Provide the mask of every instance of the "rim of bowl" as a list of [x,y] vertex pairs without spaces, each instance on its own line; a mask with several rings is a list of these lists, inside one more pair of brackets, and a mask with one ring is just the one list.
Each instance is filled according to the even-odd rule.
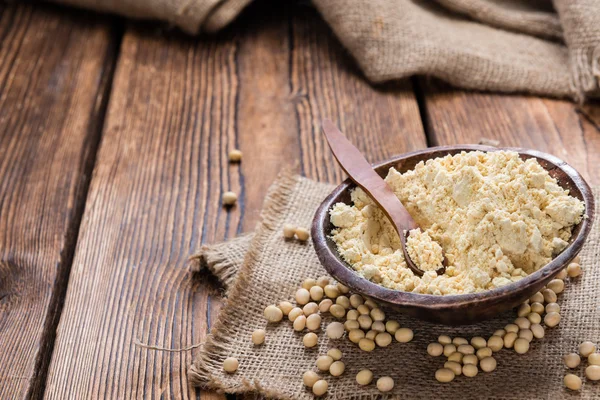
[[464,305],[475,302],[500,300],[505,296],[524,290],[549,276],[555,275],[571,260],[579,253],[591,229],[594,216],[594,198],[589,186],[580,174],[566,162],[555,156],[535,150],[512,147],[495,147],[479,145],[453,145],[432,147],[399,155],[373,165],[373,169],[396,166],[399,162],[424,154],[432,154],[431,159],[446,156],[433,154],[438,152],[485,151],[512,151],[546,161],[555,166],[547,171],[559,168],[572,180],[580,194],[585,205],[584,218],[580,223],[581,227],[577,235],[560,254],[535,272],[515,282],[496,288],[476,293],[452,295],[436,295],[407,292],[387,288],[370,281],[359,274],[337,254],[337,250],[333,253],[326,243],[330,239],[325,231],[325,223],[334,199],[346,191],[357,186],[349,178],[336,187],[325,199],[316,211],[313,221],[311,234],[315,250],[321,263],[327,271],[342,283],[360,293],[378,300],[401,306],[428,308],[433,310]]

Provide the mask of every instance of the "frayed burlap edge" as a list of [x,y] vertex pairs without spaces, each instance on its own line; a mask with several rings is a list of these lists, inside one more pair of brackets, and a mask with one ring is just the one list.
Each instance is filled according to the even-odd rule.
[[584,50],[576,50],[575,54],[571,54],[571,66],[572,86],[576,93],[576,100],[580,105],[585,102],[587,97],[596,98],[600,97],[600,44],[591,50],[590,55]]
[[227,246],[203,245],[189,260],[189,270],[192,272],[200,272],[206,269],[217,278],[227,291],[232,287],[238,272],[241,265],[252,242],[254,235],[253,233],[248,233],[227,241]]
[[[293,399],[281,393],[268,390],[260,385],[258,381],[251,381],[243,379],[241,385],[229,386],[208,372],[208,368],[202,368],[202,365],[210,361],[211,357],[223,347],[214,337],[219,337],[220,342],[226,342],[233,332],[227,322],[238,311],[236,307],[229,307],[230,300],[226,300],[221,312],[211,330],[205,343],[204,348],[195,362],[188,370],[188,379],[192,385],[229,393],[244,393],[251,392],[273,398],[289,400]],[[250,265],[256,260],[266,243],[266,239],[272,231],[278,220],[285,210],[290,198],[290,194],[299,180],[299,176],[294,176],[290,171],[282,173],[270,189],[266,196],[260,222],[257,227],[247,254],[233,285],[229,291],[229,298],[234,298],[247,287],[249,277]],[[218,259],[219,255],[213,253],[214,260]],[[231,264],[227,270],[232,271]]]

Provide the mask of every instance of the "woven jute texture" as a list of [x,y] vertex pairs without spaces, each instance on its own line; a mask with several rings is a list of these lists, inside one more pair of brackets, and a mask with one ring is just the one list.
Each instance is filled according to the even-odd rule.
[[[315,210],[333,187],[299,177],[283,176],[271,187],[265,202],[261,221],[254,233],[232,241],[203,248],[195,258],[195,268],[208,267],[224,282],[227,290],[227,299],[198,358],[190,369],[189,376],[193,384],[230,393],[252,393],[274,398],[291,399],[311,398],[312,394],[302,385],[302,372],[314,368],[316,358],[334,346],[343,351],[347,371],[340,377],[325,376],[329,384],[328,398],[351,399],[370,399],[380,395],[373,384],[367,387],[359,387],[355,381],[356,372],[365,367],[373,370],[375,377],[392,376],[396,383],[391,396],[398,398],[423,399],[554,399],[575,397],[565,390],[562,383],[565,372],[561,356],[577,349],[578,344],[585,340],[598,342],[600,338],[600,224],[596,223],[581,256],[584,275],[567,283],[565,293],[559,296],[562,320],[557,328],[547,329],[545,338],[533,341],[529,352],[523,356],[506,349],[496,354],[499,368],[492,373],[480,373],[474,378],[459,377],[449,384],[441,384],[434,380],[434,371],[442,366],[445,359],[427,356],[426,347],[441,334],[469,337],[478,335],[487,336],[515,319],[515,312],[508,312],[490,321],[466,327],[450,327],[422,322],[387,310],[388,318],[397,319],[402,325],[414,329],[415,337],[412,342],[405,344],[395,342],[387,348],[379,348],[370,353],[362,352],[345,338],[333,341],[320,332],[318,346],[307,350],[302,343],[302,334],[294,331],[286,317],[280,324],[267,326],[262,313],[266,306],[285,300],[293,301],[293,295],[304,279],[326,274],[317,259],[311,244],[284,240],[281,233],[284,222],[309,227]],[[584,380],[584,386],[578,398],[591,399],[600,397],[600,386]],[[235,374],[225,374],[222,369],[222,361],[229,356],[237,357],[241,365]],[[265,327],[267,334],[264,346],[254,346],[250,339],[252,330]],[[584,378],[584,363],[573,372]],[[331,321],[330,316],[323,314],[323,328]],[[595,188],[595,194],[600,195],[600,188]]]
[[[401,78],[417,74],[435,76],[457,86],[474,89],[507,92],[520,92],[557,97],[570,97],[581,102],[600,93],[600,0],[436,0],[312,0],[314,4],[371,81],[378,82]],[[132,17],[164,20],[180,27],[189,33],[214,32],[229,24],[252,0],[53,0],[60,2],[105,11],[111,11]]]

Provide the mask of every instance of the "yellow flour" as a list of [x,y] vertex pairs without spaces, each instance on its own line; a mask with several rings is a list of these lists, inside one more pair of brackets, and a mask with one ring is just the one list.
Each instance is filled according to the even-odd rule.
[[[501,286],[520,279],[546,264],[566,247],[573,227],[583,219],[584,203],[568,194],[533,158],[523,162],[515,152],[499,151],[495,152],[467,152],[421,162],[412,170],[402,174],[392,167],[385,179],[424,232],[412,231],[407,241],[409,255],[425,273],[422,278],[417,276],[406,266],[397,234],[383,213],[359,187],[352,192],[353,207],[339,202],[330,211],[331,222],[337,229],[333,230],[332,236],[342,257],[357,271],[367,278],[386,287],[398,290],[440,295],[478,292]],[[442,256],[441,247],[448,261],[448,267],[443,275],[438,276],[435,271],[441,266]]]

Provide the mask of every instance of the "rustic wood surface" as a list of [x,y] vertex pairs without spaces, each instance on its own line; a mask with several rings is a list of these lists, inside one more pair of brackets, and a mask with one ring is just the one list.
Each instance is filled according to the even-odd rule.
[[534,149],[556,155],[569,163],[579,171],[591,185],[600,185],[600,127],[597,123],[600,118],[600,105],[578,106],[566,100],[557,100],[518,95],[505,95],[467,92],[449,89],[446,85],[438,82],[426,82],[422,80],[425,121],[431,145],[438,145],[468,143],[478,143],[482,138],[496,140],[503,146],[521,147]]
[[[529,147],[553,153],[572,163],[593,184],[600,184],[600,106],[578,106],[566,101],[459,91],[420,78],[371,87],[316,12],[307,5],[252,5],[240,19],[216,37],[192,38],[151,23],[128,22],[48,5],[30,7],[14,4],[0,7],[0,323],[0,398],[200,398],[224,396],[197,391],[188,386],[186,372],[198,350],[177,353],[149,350],[135,345],[136,341],[171,348],[185,347],[202,341],[220,306],[220,287],[210,275],[191,276],[186,269],[186,259],[201,244],[223,240],[254,228],[268,186],[283,168],[292,168],[319,181],[340,182],[345,176],[334,161],[319,130],[319,120],[329,116],[373,163],[397,154],[436,144],[477,143],[481,138],[496,139],[505,145]],[[220,196],[229,189],[239,194],[239,204],[228,211],[220,206]],[[244,153],[241,165],[228,164],[227,151],[239,147]]]
[[[203,242],[214,242],[236,234],[243,218],[254,224],[267,186],[283,167],[293,167],[296,160],[300,160],[299,168],[315,179],[341,180],[340,168],[334,166],[317,127],[319,117],[326,115],[343,118],[351,133],[368,156],[381,157],[425,145],[416,99],[408,87],[393,93],[375,91],[337,60],[342,55],[324,24],[307,21],[315,16],[313,11],[293,19],[267,18],[265,26],[252,26],[253,35],[245,36],[244,20],[217,40],[195,40],[176,34],[155,34],[148,29],[128,28],[124,36],[102,138],[79,236],[64,309],[58,330],[46,391],[46,398],[135,398],[139,397],[190,398],[195,392],[187,384],[186,371],[193,358],[194,352],[172,353],[149,351],[134,344],[136,340],[174,349],[202,341],[207,331],[208,296],[218,293],[208,281],[192,279],[186,268],[186,258]],[[261,65],[272,67],[264,83],[250,48],[259,37],[281,46],[285,60],[292,60],[291,67],[281,68],[279,51],[260,55]],[[374,112],[377,106],[383,122],[408,133],[386,145],[365,114]],[[281,124],[272,126],[259,112],[249,107],[267,107],[276,103]],[[228,211],[220,205],[221,194],[229,189],[241,194],[237,206]],[[229,165],[226,155],[229,149],[239,146],[246,155],[240,165]],[[275,90],[277,98],[269,98],[271,91],[243,87],[245,83],[253,85],[286,84]],[[352,98],[363,97],[373,104],[361,108]],[[293,145],[279,140],[280,135],[295,138]],[[346,109],[341,111],[334,105],[342,98]],[[297,32],[295,27],[305,23],[311,28]],[[272,164],[265,171],[265,159]],[[372,129],[370,137],[361,136]]]
[[[1,5],[0,20],[0,399],[39,397],[44,384],[72,260],[77,233],[100,132],[108,84],[112,75],[111,65],[114,58],[112,29],[108,23],[96,22],[86,14],[63,10]],[[92,54],[86,50],[90,47],[96,49]]]

